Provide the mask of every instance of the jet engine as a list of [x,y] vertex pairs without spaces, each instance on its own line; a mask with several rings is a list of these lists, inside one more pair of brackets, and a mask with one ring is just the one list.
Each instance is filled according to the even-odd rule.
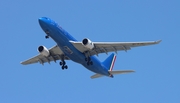
[[82,45],[89,49],[93,49],[94,47],[94,45],[92,41],[87,38],[86,38],[82,40]]
[[49,50],[44,46],[39,46],[38,48],[38,52],[42,55],[48,57],[50,54]]

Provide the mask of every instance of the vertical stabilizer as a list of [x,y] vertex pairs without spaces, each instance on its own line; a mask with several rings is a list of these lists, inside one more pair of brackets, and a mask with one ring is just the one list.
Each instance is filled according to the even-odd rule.
[[113,52],[104,62],[101,63],[110,71],[112,71],[112,69],[113,69],[116,58],[116,56]]

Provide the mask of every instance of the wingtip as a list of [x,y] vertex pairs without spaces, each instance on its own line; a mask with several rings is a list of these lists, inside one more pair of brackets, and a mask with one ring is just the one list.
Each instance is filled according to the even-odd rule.
[[134,70],[129,70],[129,72],[137,72]]
[[157,39],[156,44],[158,44],[163,40],[158,40]]
[[132,70],[132,72],[137,72],[134,70]]
[[25,65],[24,62],[20,62],[20,64]]

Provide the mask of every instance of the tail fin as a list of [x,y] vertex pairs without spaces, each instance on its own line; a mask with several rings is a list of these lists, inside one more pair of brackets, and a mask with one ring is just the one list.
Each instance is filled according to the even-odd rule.
[[[113,75],[118,74],[123,74],[127,73],[136,72],[132,70],[116,70],[114,71],[112,70],[116,59],[116,55],[113,53],[103,62],[102,63],[109,72],[110,73],[109,77],[113,78]],[[94,75],[90,77],[93,79],[105,76],[106,75],[98,74],[94,74]]]
[[113,69],[116,58],[116,56],[113,52],[104,62],[101,63],[110,71],[112,71],[112,69]]

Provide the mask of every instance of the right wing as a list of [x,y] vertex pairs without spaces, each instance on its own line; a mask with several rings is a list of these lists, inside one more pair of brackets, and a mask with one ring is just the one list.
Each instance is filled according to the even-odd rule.
[[[57,46],[53,46],[53,47],[49,49],[49,51],[51,55],[47,57],[40,54],[36,56],[22,62],[20,63],[24,65],[36,63],[40,62],[38,63],[43,64],[47,62],[50,63],[52,61],[56,62],[56,60],[61,60],[62,59],[62,55],[65,55],[64,54],[61,49],[56,45]],[[69,60],[69,58],[65,56],[64,56],[64,60]]]

